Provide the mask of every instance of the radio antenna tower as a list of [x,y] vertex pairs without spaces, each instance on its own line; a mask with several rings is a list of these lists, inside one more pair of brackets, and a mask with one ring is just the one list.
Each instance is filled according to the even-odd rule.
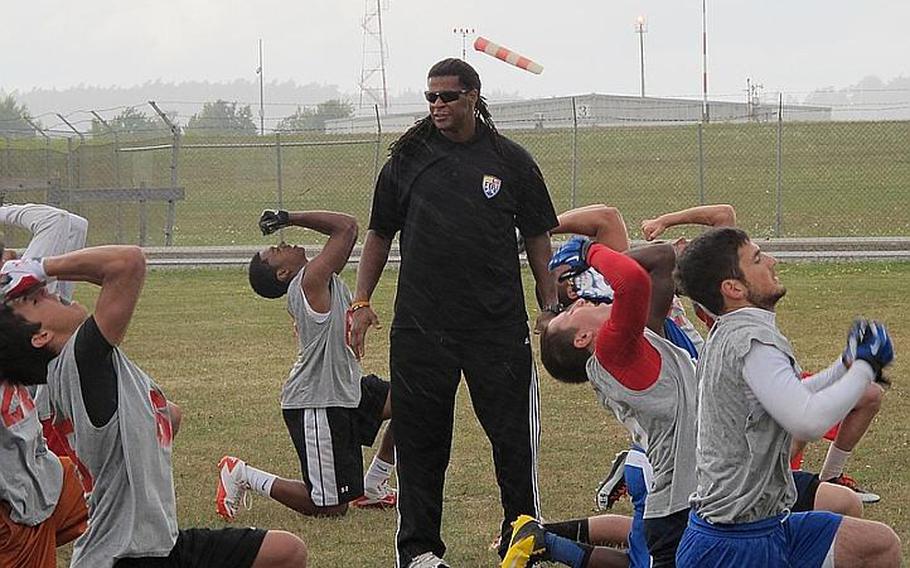
[[386,74],[387,52],[383,35],[382,20],[382,10],[388,10],[388,0],[365,0],[364,17],[362,23],[363,32],[362,49],[362,66],[359,84],[360,88],[359,106],[378,104],[384,113],[388,113],[388,94]]

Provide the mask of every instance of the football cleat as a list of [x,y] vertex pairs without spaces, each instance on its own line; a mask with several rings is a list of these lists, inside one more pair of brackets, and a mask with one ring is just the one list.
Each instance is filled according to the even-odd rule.
[[216,512],[225,520],[231,523],[235,518],[242,502],[249,509],[248,494],[249,485],[246,480],[245,471],[246,465],[244,461],[232,456],[223,456],[219,462],[219,477],[216,495]]
[[596,509],[600,511],[611,509],[614,504],[627,493],[627,489],[624,476],[625,470],[625,462],[628,455],[628,450],[624,450],[616,454],[610,470],[598,487],[595,498]]
[[512,535],[508,549],[499,568],[525,568],[539,561],[547,559],[547,552],[545,542],[545,530],[537,520],[527,515],[520,515],[512,524]]
[[881,500],[880,496],[865,489],[860,486],[855,479],[848,475],[842,473],[841,475],[824,481],[846,487],[857,493],[863,503],[868,504],[875,503]]
[[350,502],[352,506],[358,508],[376,508],[381,509],[392,508],[397,505],[397,490],[388,485],[388,479],[375,490],[365,489],[364,494]]

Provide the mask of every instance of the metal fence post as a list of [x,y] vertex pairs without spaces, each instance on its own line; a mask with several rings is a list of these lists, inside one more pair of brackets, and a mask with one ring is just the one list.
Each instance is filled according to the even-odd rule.
[[576,99],[573,95],[571,99],[572,103],[573,126],[572,135],[572,171],[571,194],[571,208],[575,209],[577,201],[577,187],[578,165],[578,131],[577,110]]
[[[119,138],[117,132],[94,110],[89,111],[113,138],[112,151],[111,155],[114,177],[114,187],[122,190],[119,160]],[[115,239],[117,243],[123,243],[124,238],[123,229],[123,204],[118,201],[115,205],[115,222],[116,232]]]
[[2,167],[0,167],[0,174],[6,175],[11,177],[11,141],[8,136],[4,135],[3,137],[4,143],[4,154],[5,160]]
[[377,128],[377,133],[374,158],[373,179],[374,184],[375,184],[379,171],[379,167],[381,148],[382,127],[378,104],[374,104],[374,110]]
[[43,133],[45,139],[44,150],[44,162],[45,178],[50,184],[50,137]]
[[[277,179],[276,192],[276,200],[277,210],[283,210],[283,187],[282,164],[281,141],[280,136],[280,132],[276,130],[275,135],[276,161],[276,175]],[[283,241],[283,229],[279,229],[279,238],[282,243]]]
[[72,138],[68,136],[67,141],[67,158],[66,162],[67,172],[67,187],[71,188],[73,187],[74,173],[73,159],[72,157],[73,149],[73,145]]
[[[170,170],[171,187],[176,189],[178,186],[178,160],[180,148],[180,130],[160,109],[154,101],[147,101],[162,120],[168,126],[172,133],[172,146]],[[171,246],[173,242],[172,228],[174,227],[175,219],[175,203],[169,201],[167,207],[165,238],[165,246]]]
[[147,242],[148,213],[144,190],[147,184],[144,181],[139,183],[140,189],[140,193],[138,201],[139,203],[139,245],[145,247]]
[[705,205],[705,190],[704,167],[704,156],[703,133],[703,123],[699,122],[697,126],[698,164],[699,201],[699,205]]
[[782,132],[783,128],[782,111],[782,94],[779,92],[779,102],[777,132],[776,165],[776,210],[775,237],[781,237],[782,231],[782,217],[783,213],[782,194]]

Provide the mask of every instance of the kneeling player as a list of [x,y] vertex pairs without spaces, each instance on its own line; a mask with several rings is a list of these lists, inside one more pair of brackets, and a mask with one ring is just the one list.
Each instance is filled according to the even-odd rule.
[[[47,383],[50,403],[58,418],[70,421],[74,428],[74,451],[94,479],[89,501],[89,528],[75,543],[72,566],[76,568],[142,567],[158,561],[171,566],[226,566],[244,568],[251,566],[305,566],[306,549],[302,541],[289,533],[256,529],[178,530],[171,465],[172,431],[168,404],[158,385],[117,347],[123,341],[145,278],[145,258],[137,247],[108,246],[92,248],[40,260],[9,261],[0,269],[0,284],[4,302],[0,309],[0,372],[10,380],[25,384]],[[43,288],[49,278],[97,283],[101,286],[94,315],[89,316],[80,304],[65,304]]]
[[305,515],[330,516],[344,514],[350,504],[363,507],[390,507],[396,504],[396,493],[387,485],[394,465],[394,447],[391,426],[386,429],[380,448],[364,478],[361,446],[371,446],[383,422],[390,418],[389,383],[373,375],[363,376],[363,371],[346,342],[346,324],[349,311],[359,307],[351,304],[351,292],[338,275],[347,262],[357,237],[357,221],[349,215],[331,212],[306,212],[294,213],[265,211],[259,221],[264,235],[292,225],[316,230],[330,236],[321,252],[308,260],[305,248],[280,244],[255,254],[249,265],[249,280],[254,291],[265,298],[277,298],[287,294],[287,309],[293,320],[298,344],[298,356],[282,391],[281,404],[285,422],[300,459],[303,481],[284,479],[250,466],[232,456],[223,457],[217,496],[217,513],[229,520],[233,519],[247,489],[271,498]]
[[788,464],[791,438],[812,439],[821,436],[834,422],[841,420],[894,357],[886,330],[869,322],[851,329],[845,365],[837,364],[802,382],[791,344],[776,327],[775,307],[786,291],[775,274],[776,259],[766,254],[740,229],[727,228],[710,230],[690,243],[678,262],[678,280],[687,295],[718,316],[699,362],[698,446],[696,450],[697,489],[692,498],[693,509],[676,557],[679,566],[807,566],[854,565],[899,566],[901,541],[887,525],[823,512],[791,513],[797,494]]

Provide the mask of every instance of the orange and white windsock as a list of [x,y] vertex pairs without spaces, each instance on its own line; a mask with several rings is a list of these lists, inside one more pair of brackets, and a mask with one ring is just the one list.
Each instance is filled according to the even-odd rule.
[[539,64],[505,47],[490,41],[484,37],[478,36],[474,43],[474,49],[499,59],[520,68],[536,74],[542,73],[543,67]]

